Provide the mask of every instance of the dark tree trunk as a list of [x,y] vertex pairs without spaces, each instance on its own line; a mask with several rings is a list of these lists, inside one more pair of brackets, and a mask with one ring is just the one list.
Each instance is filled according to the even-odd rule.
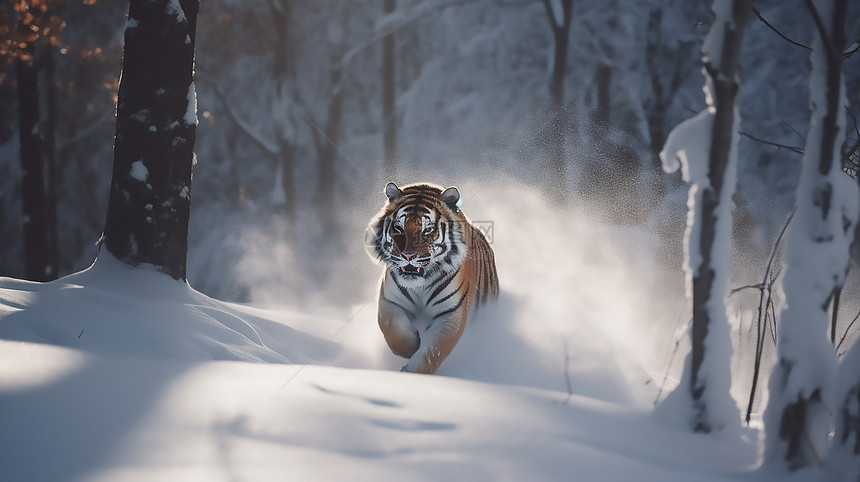
[[114,164],[104,236],[104,245],[108,251],[128,265],[150,264],[176,279],[185,279],[191,181],[197,120],[193,79],[193,69],[196,23],[200,0],[181,0],[177,2],[168,0],[131,0],[125,38],[122,75],[118,95]]
[[[395,40],[394,33],[389,33],[382,38],[382,86],[384,129],[384,157],[383,175],[386,181],[394,181],[396,172],[397,142],[396,95],[395,72]],[[396,6],[396,0],[384,0],[383,13],[387,14],[394,13]]]
[[[557,18],[550,3],[551,0],[543,0],[553,34],[554,46],[554,57],[549,89],[551,108],[551,119],[549,133],[547,141],[550,151],[551,170],[558,183],[563,186],[566,174],[565,155],[564,143],[568,122],[565,105],[565,97],[564,82],[566,78],[569,37],[572,16],[573,0],[560,0],[562,10],[561,19]],[[558,189],[559,194],[563,193],[564,189]]]
[[44,60],[45,64],[45,86],[47,109],[47,115],[44,125],[45,137],[45,146],[47,173],[46,198],[47,232],[49,259],[52,277],[56,278],[59,274],[59,262],[60,258],[58,232],[58,217],[57,213],[59,184],[58,182],[59,170],[56,147],[56,128],[58,116],[58,105],[56,92],[54,47],[48,45],[45,50]]
[[[710,59],[705,51],[705,70],[713,85],[713,104],[715,108],[709,149],[708,170],[709,186],[702,186],[699,249],[701,259],[693,277],[693,312],[690,391],[696,413],[693,427],[695,431],[708,432],[713,429],[703,393],[707,390],[706,380],[700,379],[700,370],[706,355],[706,342],[712,321],[709,305],[723,302],[726,288],[714,285],[716,269],[730,269],[729,266],[715,266],[716,260],[712,258],[715,248],[715,242],[719,237],[721,242],[728,242],[731,233],[718,233],[718,214],[721,210],[728,214],[728,208],[719,206],[724,202],[731,202],[729,196],[723,196],[725,175],[734,145],[732,139],[738,128],[735,124],[735,101],[740,87],[738,83],[738,68],[741,43],[750,7],[750,0],[733,0],[731,22],[726,22],[721,46],[722,56],[718,59]],[[734,185],[725,187],[734,192]],[[731,361],[725,360],[727,366]]]
[[25,278],[36,281],[47,281],[52,279],[48,241],[48,231],[45,195],[44,160],[44,148],[39,122],[40,113],[38,72],[34,62],[35,46],[31,43],[26,48],[26,58],[16,59],[18,91],[18,106],[19,128],[22,200],[25,267]]

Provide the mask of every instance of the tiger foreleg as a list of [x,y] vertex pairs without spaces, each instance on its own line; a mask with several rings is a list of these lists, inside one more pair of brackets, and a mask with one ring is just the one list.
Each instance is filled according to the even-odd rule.
[[402,308],[380,296],[378,310],[378,320],[379,326],[389,347],[394,354],[404,358],[411,358],[418,350],[420,346],[420,338],[418,332],[413,326],[408,316]]
[[461,310],[436,320],[430,325],[421,340],[420,346],[404,367],[402,371],[427,374],[433,374],[452,351],[462,335],[466,322],[467,310]]

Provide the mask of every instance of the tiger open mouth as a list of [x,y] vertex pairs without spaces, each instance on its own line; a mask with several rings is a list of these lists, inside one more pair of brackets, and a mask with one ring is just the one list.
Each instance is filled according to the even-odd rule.
[[423,268],[415,266],[411,264],[404,266],[400,266],[401,274],[417,276],[423,275]]

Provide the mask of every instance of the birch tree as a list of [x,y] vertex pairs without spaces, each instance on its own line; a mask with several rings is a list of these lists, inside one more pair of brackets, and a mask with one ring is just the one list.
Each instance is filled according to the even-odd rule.
[[731,265],[732,196],[735,191],[739,116],[735,102],[740,86],[737,70],[743,32],[750,7],[750,0],[715,0],[713,4],[715,19],[702,48],[707,109],[676,127],[668,137],[661,156],[666,172],[674,172],[683,163],[683,178],[690,184],[688,220],[685,243],[687,263],[687,286],[692,298],[691,352],[686,361],[681,385],[657,409],[672,417],[682,414],[695,432],[710,432],[714,430],[736,430],[740,424],[739,411],[729,392],[731,383],[730,372],[731,347],[730,330],[725,304]]
[[836,354],[827,337],[829,320],[828,307],[834,295],[843,285],[849,263],[849,250],[857,217],[858,191],[856,184],[841,171],[840,155],[845,136],[844,85],[841,72],[841,55],[845,40],[846,0],[807,0],[806,4],[816,26],[811,55],[810,104],[812,112],[796,199],[796,215],[787,235],[782,288],[786,304],[779,317],[778,359],[769,379],[769,400],[764,415],[766,433],[765,456],[767,462],[793,470],[822,463],[830,429],[830,414],[833,409],[833,377],[836,367]]
[[199,0],[131,0],[126,29],[122,72],[118,95],[114,161],[107,216],[103,237],[103,246],[120,260],[129,265],[149,264],[177,279],[185,280],[191,181],[197,120],[195,87],[193,81],[193,68],[196,22]]

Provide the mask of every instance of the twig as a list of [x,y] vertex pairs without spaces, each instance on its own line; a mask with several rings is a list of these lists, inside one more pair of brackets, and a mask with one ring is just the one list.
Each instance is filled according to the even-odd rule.
[[843,61],[845,60],[860,50],[860,39],[856,40],[843,51],[842,57]]
[[[680,342],[685,337],[681,336],[676,338],[675,345],[670,358],[667,368],[665,372],[656,396],[655,400],[652,405],[656,406],[657,405],[663,392],[669,373],[675,357],[679,349]],[[692,318],[688,325],[687,329],[688,331],[691,324],[692,326]]]
[[856,117],[851,111],[847,105],[845,107],[847,113],[852,119],[855,128],[855,132],[857,135],[859,141],[860,139],[860,127],[858,127],[858,125]]
[[792,44],[803,48],[808,50],[812,50],[811,47],[796,41],[788,37],[781,32],[775,27],[771,24],[761,15],[760,11],[754,7],[751,7],[752,11],[758,18],[762,22],[769,28],[776,33],[782,38]]
[[784,120],[780,122],[785,125],[787,127],[793,132],[805,143],[806,141],[805,137],[795,128],[790,124]]
[[197,82],[208,85],[213,89],[218,98],[224,106],[228,114],[233,120],[236,125],[256,144],[267,153],[272,156],[276,156],[280,154],[280,149],[270,141],[265,139],[247,125],[247,123],[234,111],[233,106],[227,98],[225,93],[221,90],[219,85],[214,80],[202,75],[198,73],[196,77]]
[[736,288],[731,289],[729,295],[730,297],[738,292],[749,289],[755,289],[760,290],[765,287],[765,283],[758,283],[760,284],[749,285],[743,286]]
[[760,143],[776,147],[781,148],[787,149],[800,154],[803,154],[804,152],[803,148],[799,147],[782,144],[758,138],[748,133],[739,130],[739,134],[752,140]]
[[760,372],[764,346],[764,337],[768,324],[768,313],[771,313],[771,334],[774,344],[776,344],[776,316],[772,290],[774,284],[777,278],[773,272],[773,265],[781,243],[797,210],[793,210],[788,217],[781,230],[775,242],[766,266],[764,277],[760,287],[760,300],[758,308],[758,319],[756,329],[756,347],[753,377],[745,419],[746,423],[750,423]]
[[564,372],[568,396],[564,403],[565,405],[569,402],[573,395],[571,379],[570,378],[570,371],[569,369],[570,359],[568,343],[567,339],[564,339],[565,366]]
[[836,347],[836,348],[837,353],[846,339],[849,332],[860,316],[860,312],[857,313],[857,314],[845,330],[839,342]]

